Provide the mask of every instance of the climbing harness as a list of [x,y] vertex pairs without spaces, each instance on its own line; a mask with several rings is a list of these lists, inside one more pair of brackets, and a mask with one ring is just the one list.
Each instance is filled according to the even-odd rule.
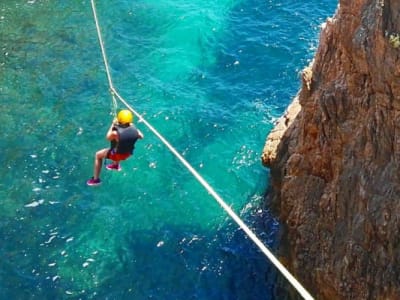
[[115,110],[117,106],[116,98],[122,102],[126,107],[138,117],[141,122],[145,124],[148,128],[176,157],[220,205],[225,211],[239,226],[258,247],[263,253],[285,277],[305,300],[310,300],[314,299],[311,295],[300,283],[282,264],[263,243],[230,207],[215,191],[208,183],[185,159],[159,132],[136,111],[129,104],[117,91],[114,86],[112,81],[105,50],[97,15],[94,0],[91,0],[92,9],[96,26],[98,38],[108,79],[109,87],[112,97]]

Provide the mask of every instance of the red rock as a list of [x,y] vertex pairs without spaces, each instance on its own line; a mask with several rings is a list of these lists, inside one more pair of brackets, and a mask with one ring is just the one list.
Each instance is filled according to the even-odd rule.
[[286,228],[283,235],[282,252],[286,254],[289,268],[294,274],[317,299],[400,299],[400,74],[400,0],[382,0],[378,1],[362,0],[346,1],[342,0],[334,18],[328,20],[321,31],[320,42],[314,61],[302,74],[303,86],[298,96],[267,139],[262,156],[263,163],[271,169],[272,192],[269,196]]

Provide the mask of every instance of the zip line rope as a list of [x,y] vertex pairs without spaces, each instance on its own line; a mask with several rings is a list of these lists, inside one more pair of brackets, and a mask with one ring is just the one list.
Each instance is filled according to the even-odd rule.
[[113,84],[109,68],[103,41],[99,24],[97,17],[94,0],[91,0],[91,3],[101,50],[106,71],[110,90],[113,98],[114,107],[116,110],[116,101],[115,97],[119,99],[122,103],[138,117],[141,122],[145,124],[148,128],[176,157],[188,170],[208,192],[220,205],[225,211],[239,226],[246,234],[258,247],[262,252],[274,265],[298,292],[305,300],[314,300],[311,295],[300,283],[283,265],[253,232],[231,208],[217,193],[209,184],[185,159],[161,134],[134,109],[129,104],[117,91],[114,87]]
[[97,34],[100,46],[103,59],[107,77],[112,98],[113,109],[113,113],[115,117],[117,114],[117,102],[114,95],[114,88],[112,79],[109,67],[109,65],[105,49],[99,24],[97,16],[96,8],[94,0],[91,0],[91,4],[95,23],[97,31]]

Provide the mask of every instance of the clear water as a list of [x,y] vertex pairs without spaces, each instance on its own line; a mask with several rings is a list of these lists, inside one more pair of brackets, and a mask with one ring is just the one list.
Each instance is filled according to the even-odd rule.
[[[0,85],[2,148],[0,182],[0,299],[276,299],[275,283],[279,275],[269,263],[192,176],[142,123],[135,122],[145,135],[145,139],[138,142],[134,157],[123,163],[123,172],[102,171],[103,184],[95,188],[87,187],[84,182],[91,176],[95,151],[107,146],[105,134],[112,119],[112,106],[89,1],[35,1],[3,0],[0,4]],[[115,86],[122,96],[173,144],[272,250],[277,248],[279,224],[262,201],[268,182],[268,170],[261,166],[260,156],[264,141],[275,119],[280,116],[299,88],[299,73],[312,57],[318,42],[319,25],[335,11],[336,1],[195,0],[141,1],[98,1],[97,7]]]

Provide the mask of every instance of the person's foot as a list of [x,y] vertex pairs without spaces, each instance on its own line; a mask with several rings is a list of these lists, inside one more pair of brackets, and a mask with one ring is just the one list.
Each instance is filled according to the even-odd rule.
[[109,170],[121,171],[121,168],[119,164],[115,164],[114,163],[106,165],[106,168]]
[[95,180],[93,176],[91,179],[87,180],[87,182],[86,182],[88,186],[93,186],[100,185],[101,183],[101,182],[100,178],[96,179]]

